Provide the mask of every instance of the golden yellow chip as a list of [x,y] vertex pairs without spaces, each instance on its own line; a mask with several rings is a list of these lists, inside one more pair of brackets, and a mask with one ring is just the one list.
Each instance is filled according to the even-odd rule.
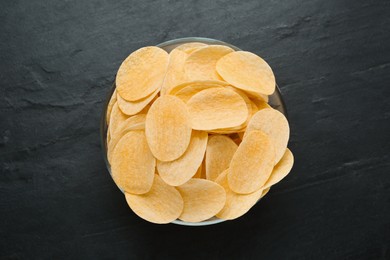
[[262,100],[256,99],[251,99],[252,103],[257,107],[257,111],[256,112],[259,110],[261,110],[267,108],[272,108],[269,104]]
[[193,177],[194,178],[202,178],[202,170],[203,166],[201,165],[204,163],[201,163],[201,164],[197,171]]
[[119,69],[116,78],[116,86],[118,92],[122,98],[128,101],[137,101],[150,95],[156,91],[156,90],[161,88],[165,75],[168,63],[168,56],[167,52],[157,47],[150,46],[139,49],[131,54],[124,60]]
[[[257,97],[254,97],[250,96],[250,98],[259,108],[263,106],[261,103],[263,102],[268,103],[269,99],[270,98],[266,95],[261,95]],[[257,104],[260,103],[260,106]]]
[[225,204],[226,196],[225,190],[219,185],[211,181],[202,179],[191,179],[186,183],[182,185],[177,187],[183,199],[184,203],[183,211],[179,218],[184,221],[191,222],[198,222],[206,220],[212,217],[216,214],[222,209]]
[[147,115],[145,125],[145,132],[149,146],[154,156],[161,161],[172,161],[183,155],[189,144],[191,137],[191,130],[189,114],[185,103],[178,98],[170,95],[166,95],[158,98],[152,105]]
[[156,161],[151,152],[147,144],[145,135],[143,131],[137,130],[139,131],[131,131],[125,134],[116,145],[112,153],[111,168],[113,178],[115,182],[123,191],[134,194],[143,194],[148,192],[151,188],[153,181]]
[[126,200],[130,208],[140,217],[150,222],[160,224],[169,223],[175,220],[179,217],[182,212],[183,208],[183,200],[179,192],[175,188],[164,183],[160,176],[155,175],[152,187],[148,193],[140,195],[125,193]]
[[116,88],[113,93],[107,106],[106,115],[106,122],[108,126],[110,122],[110,117],[112,109],[114,105],[117,101],[117,96],[116,98],[117,93],[116,92]]
[[216,45],[209,45],[211,46],[204,47],[193,52],[189,55],[186,61],[184,66],[184,70],[189,80],[221,80],[221,78],[218,74],[216,70],[216,65],[218,60],[227,54],[233,52],[234,50],[226,46]]
[[283,114],[276,110],[271,108],[266,108],[257,112],[252,118],[249,123],[247,127],[246,133],[243,138],[252,130],[260,130],[268,135],[275,149],[275,164],[279,162],[286,150],[289,137],[289,125],[287,120]]
[[208,138],[208,134],[206,132],[198,131],[192,131],[191,141],[187,149],[183,155],[176,160],[167,162],[157,161],[157,167],[159,174],[164,181],[168,184],[172,186],[178,186],[183,184],[193,177],[196,173],[201,164],[204,157],[205,152]]
[[294,162],[294,158],[292,152],[287,148],[285,153],[281,159],[275,166],[268,180],[267,181],[264,185],[264,189],[268,188],[282,180],[285,176],[286,177],[292,168]]
[[107,147],[108,147],[108,143],[109,144],[111,140],[111,136],[109,131],[107,131],[106,146]]
[[240,95],[232,90],[224,88],[211,88],[202,91],[194,95],[187,103],[188,111],[189,111],[192,128],[198,130],[209,130],[239,126],[240,124],[244,123],[248,115],[247,105]]
[[233,192],[230,188],[228,184],[227,175],[230,169],[226,169],[215,181],[224,188],[226,193],[226,202],[223,209],[215,216],[222,219],[229,220],[235,219],[243,215],[249,211],[256,203],[262,196],[263,190],[264,189],[260,189],[252,193],[248,194],[240,194]]
[[108,143],[107,148],[107,157],[110,163],[111,159],[112,151],[120,139],[128,132],[132,130],[144,130],[145,128],[145,123],[146,115],[144,114],[137,114],[139,115],[135,115],[128,118],[124,121],[119,124],[114,134]]
[[[258,113],[259,109],[257,105],[251,100],[250,99],[251,105],[252,110],[251,108],[251,114],[250,119],[257,111]],[[268,105],[268,104],[264,102],[264,104]],[[248,122],[249,124],[249,121]]]
[[108,129],[110,132],[111,137],[115,136],[115,132],[120,124],[128,118],[128,116],[122,113],[119,107],[117,102],[113,105],[110,117],[110,123]]
[[261,195],[261,199],[262,198],[270,191],[270,187],[268,188],[263,189],[263,191]]
[[236,132],[242,131],[245,130],[246,127],[249,122],[249,121],[254,113],[253,108],[252,102],[248,97],[245,92],[244,92],[232,87],[227,87],[230,88],[240,95],[242,97],[246,104],[248,111],[248,115],[244,123],[243,123],[239,126],[232,129],[230,130],[237,130]]
[[117,97],[117,102],[120,110],[125,114],[130,116],[138,113],[144,109],[157,95],[159,91],[159,89],[158,89],[150,95],[142,99],[135,101],[127,101],[124,99],[118,94]]
[[195,51],[208,45],[203,43],[197,42],[189,42],[191,43],[186,43],[179,46],[175,48],[175,50],[179,50],[185,52],[186,54],[190,54]]
[[172,89],[169,94],[174,95],[179,98],[185,102],[189,102],[187,101],[194,95],[203,90],[211,88],[223,88],[227,86],[227,82],[218,81],[214,81],[208,80],[210,81],[198,81],[188,82],[177,86]]
[[168,93],[170,89],[171,89],[176,86],[187,81],[187,79],[184,72],[184,64],[188,56],[186,53],[180,50],[174,49],[169,55],[169,62],[167,70],[161,90],[161,95],[164,95]]
[[230,168],[228,175],[228,180],[231,190],[237,193],[244,194],[248,194],[260,189],[268,179],[273,169],[275,154],[273,146],[269,137],[264,132],[257,130],[251,130],[244,138],[233,157],[231,161]]
[[236,143],[233,140],[226,136],[220,135],[216,135],[210,137],[207,144],[205,162],[206,174],[206,178],[213,181],[225,170],[230,167],[229,166],[232,158],[236,151],[238,147]]
[[260,57],[250,52],[242,51],[236,51],[228,54],[219,59],[216,65],[216,69],[219,75],[226,81],[236,87],[254,95],[259,95],[261,94],[270,95],[274,92],[276,84],[273,72],[270,66]]

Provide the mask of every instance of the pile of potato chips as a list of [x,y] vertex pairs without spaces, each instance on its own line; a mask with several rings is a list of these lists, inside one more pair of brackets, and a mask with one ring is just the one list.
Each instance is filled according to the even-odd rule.
[[116,79],[116,88],[108,104],[106,118],[108,126],[107,137],[107,155],[111,168],[112,177],[124,193],[129,206],[141,218],[154,223],[168,223],[178,219],[188,222],[200,222],[215,217],[228,220],[238,218],[244,214],[278,182],[290,172],[294,161],[292,153],[287,147],[289,136],[289,125],[284,115],[268,105],[268,98],[275,90],[275,78],[271,68],[263,59],[252,53],[244,51],[235,51],[227,46],[217,45],[209,45],[194,42],[181,45],[168,54],[165,50],[153,46],[141,48],[128,56],[119,68]]

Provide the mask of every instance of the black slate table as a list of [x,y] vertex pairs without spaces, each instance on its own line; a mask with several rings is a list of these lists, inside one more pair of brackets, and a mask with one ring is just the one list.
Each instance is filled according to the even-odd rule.
[[[0,166],[0,257],[7,259],[311,259],[390,259],[390,76],[390,1],[319,0],[307,1],[130,1],[5,1],[0,2]],[[105,98],[120,63],[130,52],[143,46],[154,45],[167,40],[186,36],[201,36],[223,40],[264,57],[273,68],[287,105],[292,133],[289,145],[294,153],[296,161],[292,173],[246,215],[237,220],[206,227],[190,227],[149,224],[133,214],[107,172],[101,153],[99,134],[99,121]]]

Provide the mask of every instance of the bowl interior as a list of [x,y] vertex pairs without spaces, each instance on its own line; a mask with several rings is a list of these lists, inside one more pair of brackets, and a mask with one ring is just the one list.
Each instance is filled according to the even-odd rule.
[[[159,47],[167,51],[168,53],[178,46],[186,43],[195,42],[199,42],[204,43],[210,45],[224,45],[229,47],[237,51],[240,49],[230,44],[217,40],[208,38],[194,37],[189,37],[187,38],[181,38],[164,42],[157,45]],[[107,107],[110,99],[115,89],[115,82],[110,90],[105,103],[101,120],[100,135],[101,133],[101,142],[103,150],[103,154],[106,165],[108,170],[111,176],[111,168],[107,158],[107,144],[106,140],[107,134],[107,126],[106,117]],[[269,96],[269,104],[275,109],[276,109],[282,113],[287,117],[287,111],[278,86],[276,86],[276,90],[273,94]],[[219,219],[214,217],[210,219],[205,221],[194,223],[176,220],[170,223],[181,225],[192,226],[203,226],[215,224],[220,223],[226,220]]]

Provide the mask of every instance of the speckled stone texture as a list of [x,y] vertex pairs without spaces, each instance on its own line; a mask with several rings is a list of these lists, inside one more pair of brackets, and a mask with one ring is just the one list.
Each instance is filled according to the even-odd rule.
[[[0,3],[0,258],[25,259],[197,259],[390,259],[390,2],[357,0],[265,1],[58,1],[5,1]],[[172,225],[154,225],[139,219],[128,207],[124,198],[109,176],[103,160],[99,136],[99,121],[105,98],[120,63],[131,52],[140,47],[186,36],[203,36],[225,41],[263,56],[273,68],[287,105],[292,134],[289,146],[294,153],[296,161],[293,171],[283,182],[272,188],[269,194],[246,215],[238,220],[212,226],[195,228]]]

